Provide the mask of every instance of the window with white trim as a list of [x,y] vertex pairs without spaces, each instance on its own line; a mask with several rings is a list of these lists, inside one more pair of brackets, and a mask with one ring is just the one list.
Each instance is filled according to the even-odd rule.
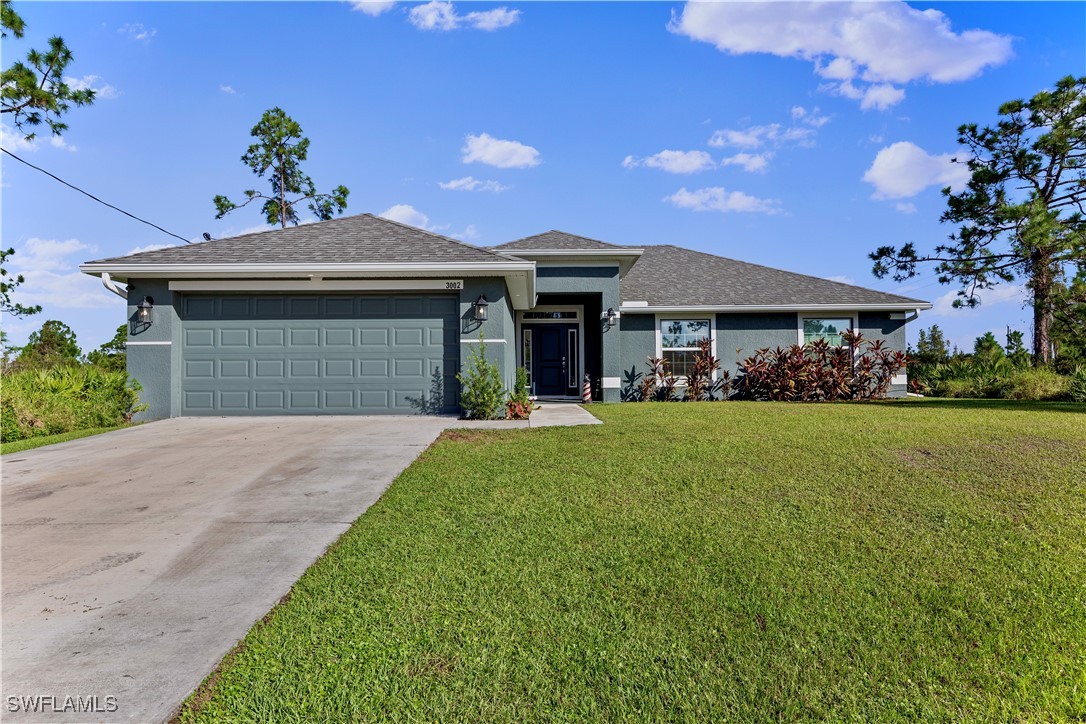
[[844,332],[849,331],[852,327],[852,319],[847,317],[804,317],[802,321],[803,325],[803,345],[809,344],[819,339],[823,339],[832,346],[836,347],[845,345],[840,336]]
[[697,345],[699,341],[711,338],[711,324],[709,319],[660,319],[661,356],[668,363],[671,373],[680,377],[686,377],[694,363],[694,354],[699,351]]

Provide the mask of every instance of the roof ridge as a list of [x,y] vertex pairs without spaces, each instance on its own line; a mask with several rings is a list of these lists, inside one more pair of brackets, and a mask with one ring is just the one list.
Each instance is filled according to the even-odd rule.
[[474,245],[422,228],[413,226],[368,212],[360,215],[369,217],[376,220],[393,224],[409,230],[423,233],[433,237],[469,248],[476,251],[480,251],[496,257],[501,256],[489,248]]

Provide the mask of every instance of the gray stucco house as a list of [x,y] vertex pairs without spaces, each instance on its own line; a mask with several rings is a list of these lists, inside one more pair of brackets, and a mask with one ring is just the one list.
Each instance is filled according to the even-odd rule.
[[[371,215],[363,215],[89,262],[80,268],[127,298],[129,319],[128,372],[144,386],[145,419],[197,415],[353,414],[458,412],[457,371],[480,339],[511,387],[516,366],[528,368],[534,392],[541,397],[580,397],[584,375],[590,377],[594,400],[620,401],[651,356],[664,356],[681,375],[698,339],[709,336],[725,366],[736,367],[736,349],[786,346],[852,328],[904,350],[906,324],[927,302],[665,245],[633,248],[553,231],[485,249]],[[904,374],[895,377],[892,393],[905,394]]]

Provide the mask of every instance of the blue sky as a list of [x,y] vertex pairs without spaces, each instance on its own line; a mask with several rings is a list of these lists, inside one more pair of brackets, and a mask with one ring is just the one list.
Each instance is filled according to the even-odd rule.
[[[351,190],[348,213],[381,212],[482,246],[555,228],[622,244],[672,243],[736,258],[923,298],[937,303],[910,332],[937,322],[963,348],[985,330],[1028,329],[1029,316],[1014,285],[985,294],[978,310],[950,310],[954,288],[938,285],[930,271],[904,285],[872,278],[867,253],[879,245],[913,241],[925,249],[946,238],[939,187],[963,180],[950,161],[959,123],[993,121],[1000,102],[1033,94],[1065,75],[1086,73],[1086,3],[872,3],[853,5],[626,3],[435,3],[14,3],[28,24],[24,40],[5,39],[4,64],[59,33],[76,55],[67,75],[100,91],[95,105],[71,111],[62,141],[44,137],[29,145],[4,127],[4,147],[103,198],[187,238],[228,236],[263,225],[257,209],[246,208],[216,222],[211,198],[262,185],[239,160],[262,111],[279,104],[313,140],[306,169],[321,190],[343,183]],[[19,300],[46,307],[39,317],[3,322],[15,344],[49,317],[68,322],[86,350],[110,338],[124,318],[123,303],[76,269],[78,263],[172,241],[4,157],[2,164],[2,243],[17,250],[11,267],[29,277]]]

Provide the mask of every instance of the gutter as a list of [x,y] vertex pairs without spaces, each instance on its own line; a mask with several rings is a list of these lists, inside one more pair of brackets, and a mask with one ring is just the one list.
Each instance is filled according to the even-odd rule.
[[108,272],[101,272],[101,280],[105,288],[112,293],[126,300],[127,301],[128,297],[127,290],[122,291],[121,289],[116,286]]
[[715,312],[802,312],[825,311],[900,311],[917,313],[934,307],[930,302],[918,302],[875,304],[813,304],[799,305],[795,304],[781,305],[715,305],[657,306],[644,303],[630,302],[623,303],[620,307],[622,313],[657,313],[700,312],[710,313]]

